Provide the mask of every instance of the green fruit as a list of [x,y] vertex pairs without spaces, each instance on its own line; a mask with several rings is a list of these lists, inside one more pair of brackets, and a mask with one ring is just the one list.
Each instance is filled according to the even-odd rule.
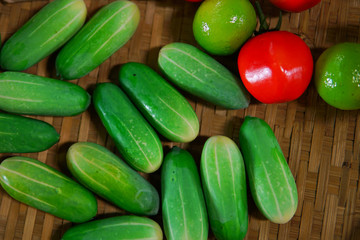
[[105,148],[97,144],[88,142],[80,142],[72,145],[67,152],[67,164],[70,171],[77,180],[93,192],[121,208],[132,213],[144,215],[153,215],[157,214],[159,207],[159,196],[157,190],[146,180],[138,173],[126,164],[114,154]]
[[294,178],[288,165],[273,131],[270,127],[264,120],[254,117],[247,116],[244,121],[240,129],[240,146],[244,159],[251,192],[256,205],[263,215],[271,221],[280,224],[290,221],[296,211],[298,203],[297,187]]
[[25,157],[12,157],[3,161],[0,166],[0,181],[1,185],[10,196],[17,200],[30,206],[58,217],[73,222],[84,222],[93,218],[97,212],[97,202],[94,196],[86,189],[60,172],[37,160]]
[[195,162],[190,153],[177,147],[173,147],[169,153],[165,157],[162,169],[161,176],[162,204],[162,212],[165,235],[168,240],[188,239],[189,240],[204,240],[208,238],[208,220],[204,198],[201,186],[200,180]]
[[324,51],[318,59],[315,66],[314,84],[317,90],[322,99],[331,106],[344,110],[353,110],[360,109],[360,43],[349,43],[341,43],[333,46]]
[[57,57],[56,62],[56,66],[57,74],[63,79],[68,79],[68,80],[80,78],[86,75],[101,64],[125,44],[132,36],[134,34],[139,22],[140,18],[139,10],[136,4],[130,1],[114,1],[99,10],[71,40],[66,44]]
[[0,74],[0,109],[8,112],[20,114],[39,115],[64,116],[71,116],[79,114],[85,111],[88,107],[90,103],[90,95],[81,87],[75,84],[54,79],[18,72],[5,72]]
[[0,65],[3,69],[15,71],[22,71],[32,66],[55,51],[68,41],[81,27],[85,22],[87,10],[83,0],[56,0],[51,2],[44,7],[37,13],[14,34],[5,43],[0,53]]
[[159,225],[154,221],[148,218],[135,216],[116,216],[118,217],[104,218],[106,219],[97,220],[86,223],[80,224],[69,229],[65,233],[62,237],[62,240],[100,240],[104,239],[109,240],[163,240],[163,234],[161,229]]
[[247,192],[246,185],[246,180],[245,167],[242,156],[238,147],[230,138],[223,136],[212,136],[206,141],[202,152],[200,168],[201,176],[209,217],[211,228],[216,238],[220,240],[224,240],[243,239],[246,234],[248,226]]
[[123,157],[133,168],[139,171],[149,173],[156,171],[161,165],[163,158],[163,151],[160,139],[156,133],[145,119],[119,87],[111,83],[102,83],[97,85],[93,95],[93,100],[95,108],[101,120],[109,134],[112,138]]
[[229,109],[236,109],[245,108],[249,105],[250,97],[240,80],[226,68],[208,55],[191,45],[183,43],[172,43],[163,47],[160,51],[158,60],[160,68],[171,81],[180,88],[190,93],[216,105]]
[[59,141],[59,135],[53,126],[45,122],[39,120],[16,115],[4,113],[0,113],[0,153],[27,153],[44,151],[52,146]]
[[206,0],[199,7],[195,15],[193,23],[193,30],[194,36],[199,45],[204,48],[208,52],[217,55],[229,55],[235,53],[253,33],[257,25],[256,13],[251,3],[247,0]]
[[196,114],[191,106],[185,98],[174,88],[167,82],[162,77],[149,67],[140,63],[126,63],[121,67],[119,76],[120,84],[123,89],[134,103],[156,130],[171,141],[178,142],[189,142],[195,139],[199,131],[199,122]]

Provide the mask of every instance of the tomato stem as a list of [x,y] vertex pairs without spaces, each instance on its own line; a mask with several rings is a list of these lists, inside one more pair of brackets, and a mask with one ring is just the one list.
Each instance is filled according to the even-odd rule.
[[282,23],[282,11],[280,11],[279,15],[279,19],[275,28],[270,29],[269,26],[269,25],[266,20],[266,17],[263,12],[260,4],[259,1],[255,1],[255,6],[259,16],[260,24],[259,30],[255,32],[255,35],[259,35],[259,34],[271,31],[279,31]]

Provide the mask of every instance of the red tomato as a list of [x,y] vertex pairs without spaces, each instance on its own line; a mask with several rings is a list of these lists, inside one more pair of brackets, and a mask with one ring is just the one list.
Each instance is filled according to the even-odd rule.
[[313,59],[309,48],[303,40],[296,35],[286,31],[274,31],[261,34],[247,41],[240,50],[238,58],[238,65],[240,76],[245,86],[251,95],[261,102],[266,103],[279,103],[291,101],[296,99],[302,95],[308,86],[311,80],[313,71]]
[[318,4],[321,0],[270,0],[271,3],[281,9],[285,11],[294,12],[300,12],[308,9],[313,7]]

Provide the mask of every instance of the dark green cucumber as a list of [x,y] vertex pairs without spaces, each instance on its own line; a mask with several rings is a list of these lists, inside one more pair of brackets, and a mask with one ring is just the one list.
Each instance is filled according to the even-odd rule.
[[243,239],[247,233],[248,223],[247,193],[246,184],[246,178],[245,167],[241,153],[237,145],[230,138],[223,136],[213,136],[207,140],[202,151],[200,169],[202,183],[208,211],[211,228],[217,240],[226,240]]
[[161,176],[162,204],[162,213],[165,233],[167,240],[176,240],[180,239],[195,240],[204,240],[208,238],[208,218],[199,176],[195,162],[190,153],[177,147],[173,147],[169,153],[165,157],[162,169]]
[[119,87],[111,83],[102,83],[97,85],[93,95],[93,100],[95,108],[103,124],[112,138],[123,157],[132,167],[139,171],[150,173],[156,171],[161,165],[163,158],[163,151],[160,139],[154,130]]
[[51,2],[44,7],[37,13],[24,25],[6,41],[0,53],[0,65],[3,69],[15,71],[21,71],[27,69],[52,53],[68,41],[81,27],[85,22],[87,10],[83,0],[56,0]]
[[240,80],[226,68],[210,56],[193,46],[185,43],[172,43],[163,47],[160,51],[158,61],[160,68],[171,81],[180,88],[207,101],[225,108],[232,109],[236,109],[245,108],[249,105],[250,97]]
[[58,80],[20,72],[4,72],[0,74],[0,109],[8,112],[20,114],[39,115],[64,116],[71,116],[79,114],[85,111],[88,107],[90,103],[90,95],[81,87],[75,84]]
[[121,87],[122,87],[132,101],[138,108],[157,131],[168,139],[175,142],[189,142],[195,139],[199,131],[199,122],[196,114],[191,106],[185,98],[174,88],[158,74],[152,69],[144,64],[131,62],[133,63],[126,63],[121,67],[119,77]]
[[0,181],[1,185],[10,196],[19,201],[35,208],[72,222],[84,222],[93,218],[97,212],[97,202],[95,198],[90,192],[80,185],[60,172],[37,160],[25,157],[12,157],[3,161],[0,166]]
[[298,203],[297,187],[294,178],[283,154],[280,146],[270,126],[263,120],[259,118],[247,116],[244,121],[241,127],[239,136],[240,140],[240,147],[244,158],[249,184],[253,198],[257,206],[266,218],[275,223],[286,223],[294,216]]
[[73,176],[81,183],[89,189],[100,196],[121,208],[129,212],[142,215],[153,215],[157,214],[159,207],[159,196],[157,191],[151,184],[114,154],[105,148],[97,144],[88,142],[80,142],[72,145],[67,153],[67,164]]
[[135,32],[139,23],[140,15],[139,10],[136,4],[130,1],[114,1],[99,10],[71,40],[66,44],[57,57],[56,62],[56,66],[57,74],[63,79],[76,79],[86,75],[107,59],[125,44],[132,36]]
[[2,113],[0,111],[0,153],[27,153],[44,151],[52,146],[59,141],[59,135],[53,126],[45,122],[39,120],[12,114]]
[[63,236],[62,235],[62,240],[122,240],[163,240],[163,234],[159,224],[149,218],[136,216],[116,216],[118,217],[104,218],[106,219],[97,220],[86,223],[80,224],[67,230]]

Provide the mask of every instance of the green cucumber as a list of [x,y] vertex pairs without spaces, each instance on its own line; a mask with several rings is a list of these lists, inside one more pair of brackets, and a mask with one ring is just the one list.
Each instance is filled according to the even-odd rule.
[[3,69],[15,71],[22,71],[32,66],[55,51],[68,41],[82,26],[85,22],[87,11],[86,6],[83,0],[56,0],[51,2],[44,7],[37,13],[24,25],[6,41],[0,53],[0,65]]
[[237,109],[249,107],[250,96],[239,79],[226,68],[214,59],[194,46],[183,43],[171,43],[161,48],[159,55],[158,62],[161,69],[168,78],[176,85],[180,88],[192,94],[216,105],[229,109]]
[[162,204],[162,212],[165,234],[168,240],[176,240],[180,239],[195,240],[204,240],[208,238],[208,219],[205,202],[201,186],[199,174],[194,160],[190,153],[178,147],[173,147],[165,157],[162,169],[161,176]]
[[160,139],[154,130],[132,103],[123,91],[117,86],[111,83],[102,83],[97,85],[93,95],[93,100],[96,111],[109,134],[111,136],[124,159],[129,164],[135,169],[142,172],[149,173],[156,171],[161,165],[163,158],[163,151]]
[[125,44],[132,36],[136,31],[140,18],[139,10],[136,4],[130,1],[114,1],[99,10],[71,40],[65,45],[56,58],[56,66],[57,74],[63,79],[71,80],[72,79],[76,79],[86,75],[101,64]]
[[77,180],[93,192],[121,208],[129,212],[142,215],[153,215],[157,214],[159,207],[159,196],[157,191],[151,184],[114,154],[105,148],[97,144],[88,142],[80,142],[72,145],[67,152],[67,164],[70,171]]
[[107,218],[99,220],[92,221],[87,223],[80,224],[67,230],[63,236],[62,235],[62,240],[122,240],[163,240],[163,234],[159,224],[149,218],[136,216],[117,216],[115,217]]
[[223,136],[212,136],[206,141],[202,152],[200,168],[202,183],[208,211],[211,228],[216,238],[220,240],[224,240],[243,239],[247,232],[248,222],[247,196],[245,167],[241,153],[237,145],[230,138]]
[[54,79],[39,76],[20,72],[4,72],[0,74],[0,109],[8,112],[20,114],[37,115],[66,116],[71,116],[79,114],[85,111],[88,107],[90,103],[90,95],[81,87],[75,84]]
[[138,108],[157,131],[171,141],[178,142],[189,142],[195,139],[199,131],[199,121],[195,112],[187,100],[174,88],[165,80],[151,68],[144,64],[131,62],[123,65],[120,70],[119,78],[121,86],[132,101]]
[[252,196],[258,208],[266,218],[275,223],[281,224],[290,221],[296,211],[298,203],[297,187],[294,178],[283,154],[280,146],[270,126],[262,119],[255,117],[246,116],[240,130],[239,138],[241,151],[243,155]]
[[69,221],[78,223],[87,221],[93,218],[97,212],[97,202],[95,197],[87,190],[76,182],[60,172],[37,160],[31,158],[18,156],[20,157],[10,157],[3,161],[0,166],[0,181],[1,185],[10,196],[17,200],[30,206],[58,217]]
[[39,120],[12,114],[4,113],[0,113],[0,153],[25,153],[40,152],[45,150],[57,143],[59,139],[59,135],[53,126],[45,122]]

